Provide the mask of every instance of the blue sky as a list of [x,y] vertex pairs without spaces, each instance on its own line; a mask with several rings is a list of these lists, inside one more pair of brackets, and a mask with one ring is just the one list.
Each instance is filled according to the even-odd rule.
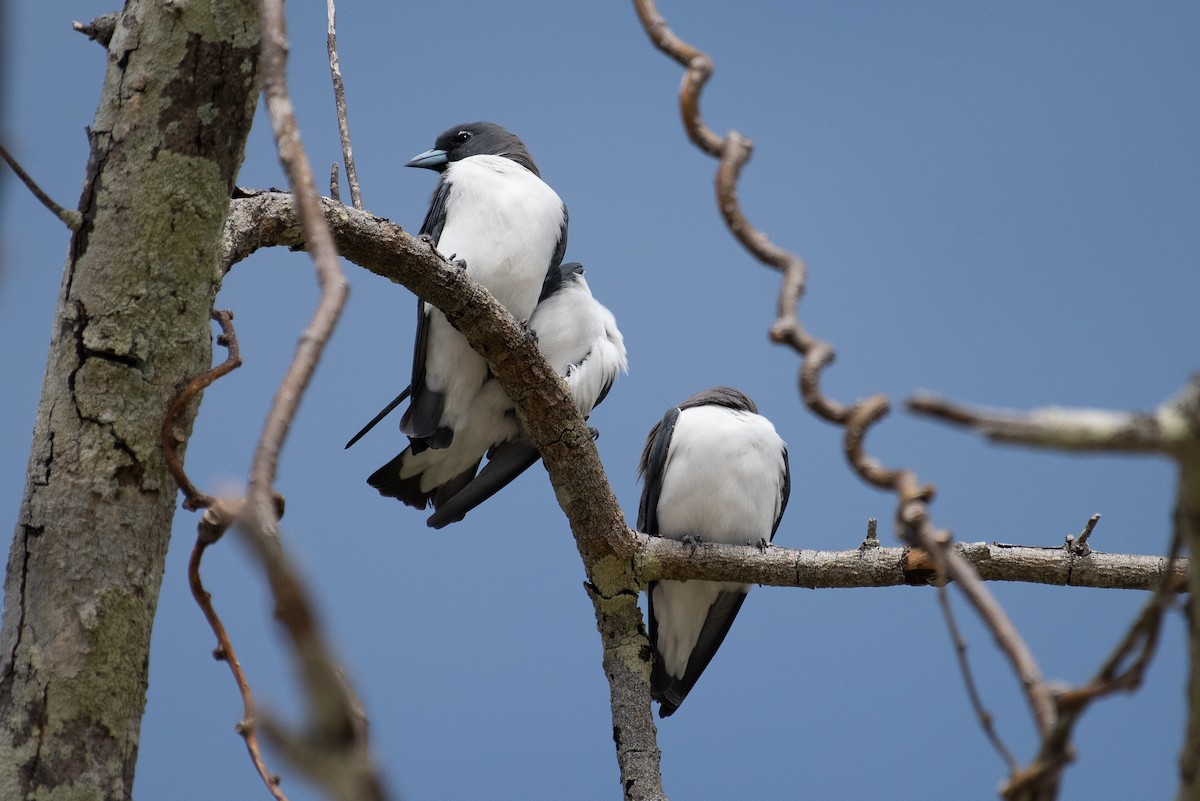
[[[801,319],[839,350],[826,390],[845,402],[883,391],[896,403],[920,388],[987,405],[1152,409],[1198,369],[1200,273],[1200,7],[1183,3],[866,3],[662,4],[672,28],[717,61],[702,109],[716,132],[737,128],[757,143],[739,193],[750,220],[808,261],[812,276]],[[678,67],[651,47],[628,4],[486,3],[415,7],[366,0],[340,8],[338,42],[366,207],[415,231],[436,177],[402,166],[448,125],[494,119],[520,135],[572,212],[568,258],[584,262],[593,292],[617,314],[632,366],[592,418],[612,485],[630,520],[637,515],[636,461],[646,432],[669,405],[712,384],[734,384],[751,395],[790,445],[794,495],[775,542],[814,549],[854,548],[874,515],[889,545],[893,498],[863,486],[842,462],[839,431],[812,418],[797,401],[794,356],[767,343],[778,279],[748,258],[721,226],[712,197],[713,162],[686,143],[677,115]],[[419,513],[374,494],[364,478],[403,446],[392,419],[348,452],[341,444],[408,381],[414,306],[409,292],[347,264],[351,298],[285,449],[277,487],[287,496],[286,542],[312,584],[326,624],[369,711],[376,752],[393,789],[407,798],[619,798],[599,643],[575,547],[540,466],[454,527],[433,533]],[[908,588],[806,592],[760,587],[683,709],[659,726],[667,794],[679,798],[991,798],[1004,770],[973,720],[932,590]],[[1099,511],[1096,549],[1160,553],[1168,541],[1174,470],[1160,459],[1067,456],[997,448],[897,411],[869,435],[868,448],[888,465],[908,465],[939,487],[934,519],[961,538],[1053,546]],[[184,580],[196,517],[180,511],[161,595],[135,798],[266,798],[233,730],[241,705]],[[2,138],[49,194],[68,207],[77,202],[105,60],[102,49],[69,29],[111,7],[68,0],[10,6]],[[317,295],[308,257],[279,251],[237,265],[217,301],[234,312],[246,366],[209,390],[187,455],[191,478],[211,491],[241,484],[269,401]],[[6,389],[0,400],[0,519],[16,520],[67,232],[10,179],[0,188],[0,321]],[[1173,792],[1183,722],[1184,622],[1174,615],[1141,693],[1105,702],[1083,718],[1062,798],[1164,797]],[[1051,678],[1076,683],[1092,673],[1144,600],[1140,593],[992,585]],[[259,575],[232,540],[209,552],[204,575],[263,706],[291,717],[297,699]],[[303,139],[319,174],[340,155],[324,47],[324,3],[290,4],[291,85]],[[1031,727],[1014,682],[988,636],[959,605],[977,678],[1002,734],[1023,760],[1032,754]],[[284,186],[265,118],[257,119],[239,184]],[[293,801],[315,797],[301,779],[274,759]]]

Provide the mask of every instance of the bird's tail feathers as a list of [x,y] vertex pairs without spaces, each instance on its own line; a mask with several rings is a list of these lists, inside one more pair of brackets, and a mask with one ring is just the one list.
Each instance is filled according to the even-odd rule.
[[421,488],[423,471],[407,477],[401,477],[406,461],[414,456],[414,448],[410,447],[391,460],[368,477],[368,484],[377,490],[381,495],[398,499],[407,506],[419,509],[425,509],[431,505],[438,508],[468,485],[475,476],[479,463],[478,459],[467,469],[442,484],[427,490]]
[[508,442],[491,449],[487,463],[477,476],[473,475],[457,492],[442,502],[434,504],[439,508],[427,521],[427,525],[438,529],[462,519],[467,513],[499,491],[538,460],[539,454],[532,444],[523,438]]

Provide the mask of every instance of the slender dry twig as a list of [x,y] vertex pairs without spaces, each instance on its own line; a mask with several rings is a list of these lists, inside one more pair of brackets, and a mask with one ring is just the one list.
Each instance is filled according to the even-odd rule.
[[278,512],[273,502],[273,485],[280,453],[302,397],[344,304],[348,286],[339,265],[333,237],[324,219],[309,163],[301,144],[286,84],[287,38],[281,0],[259,0],[263,36],[261,58],[263,91],[279,154],[301,220],[306,247],[315,262],[321,293],[316,309],[277,392],[255,450],[249,481],[249,496],[239,524],[264,565],[276,604],[276,615],[290,637],[312,718],[304,735],[293,734],[267,721],[267,730],[293,762],[338,799],[383,799],[386,794],[372,760],[360,706],[333,660],[303,586],[286,559],[279,536]]
[[906,403],[908,410],[949,423],[973,429],[995,442],[1080,451],[1150,453],[1169,451],[1179,428],[1166,424],[1162,413],[1154,415],[1091,409],[1071,409],[1052,407],[1025,413],[969,407],[937,396],[922,394],[909,399]]
[[217,340],[218,344],[227,348],[227,358],[223,363],[194,378],[186,384],[169,406],[161,427],[161,444],[167,467],[179,488],[184,494],[183,507],[190,511],[211,507],[215,499],[194,487],[186,473],[175,447],[185,440],[176,429],[177,418],[196,395],[215,381],[242,365],[240,351],[232,323],[233,313],[228,310],[212,310],[211,317],[220,324],[222,332]]
[[263,23],[262,62],[262,86],[281,162],[287,174],[303,227],[308,252],[315,262],[321,293],[314,315],[299,341],[296,354],[276,394],[255,453],[251,469],[249,498],[252,511],[267,531],[272,523],[271,494],[279,456],[301,398],[342,309],[347,293],[347,283],[339,265],[334,241],[322,214],[310,166],[301,144],[292,106],[286,87],[286,65],[287,43],[281,3],[274,0],[259,0]]
[[[721,581],[813,589],[852,588],[941,584],[933,556],[916,548],[879,546],[877,539],[865,539],[855,550],[816,550],[773,547],[759,554],[755,547],[702,543],[695,551],[674,541],[638,534],[635,570],[640,584],[660,579]],[[1188,560],[1179,558],[1169,569],[1165,557],[1124,554],[1110,554],[1094,551],[1083,557],[1058,546],[1035,547],[983,542],[954,542],[950,548],[985,581],[1012,581],[1060,586],[1152,591],[1166,578],[1173,592],[1187,592]]]
[[77,210],[68,210],[59,205],[50,198],[27,173],[3,145],[0,145],[0,157],[4,160],[40,203],[48,209],[72,231],[78,231],[82,223],[82,214]]
[[205,548],[219,540],[241,511],[242,502],[221,501],[197,489],[186,474],[176,449],[182,438],[176,430],[177,417],[199,392],[241,365],[240,350],[232,323],[233,313],[227,310],[212,310],[211,317],[220,324],[222,332],[216,341],[229,352],[224,362],[189,381],[170,404],[161,426],[161,446],[168,470],[184,495],[183,507],[188,510],[207,509],[198,525],[197,540],[189,559],[188,579],[191,592],[219,643],[213,657],[228,662],[243,702],[243,716],[237,727],[256,770],[276,801],[288,801],[279,788],[279,778],[268,770],[260,749],[255,725],[254,698],[227,633],[211,602],[211,596],[204,588],[199,574]]
[[1091,535],[1095,528],[1101,518],[1100,513],[1094,513],[1085,525],[1084,529],[1076,540],[1076,544],[1081,547],[1085,547],[1088,539]]
[[948,537],[918,530],[922,547],[932,550],[939,562],[939,574],[957,582],[961,592],[990,630],[1000,651],[1007,658],[1022,690],[1039,734],[1044,737],[1054,723],[1055,715],[1052,696],[1036,661],[1018,631],[993,595],[984,586],[977,572],[953,547]]
[[1064,547],[1077,553],[1085,555],[1091,552],[1090,546],[1086,543],[1101,518],[1101,514],[1097,513],[1092,515],[1086,524],[1082,532],[1076,537],[1068,534],[1065,540]]
[[349,190],[353,207],[362,211],[363,205],[351,145],[345,97],[345,93],[336,46],[336,13],[334,0],[326,0],[327,10],[327,48],[335,98],[336,110]]
[[258,520],[241,516],[239,528],[264,566],[274,601],[274,615],[290,639],[298,673],[303,684],[311,720],[304,732],[294,732],[272,718],[263,716],[262,727],[291,763],[323,786],[332,797],[344,801],[384,801],[389,797],[370,754],[366,721],[361,704],[332,655],[307,589],[288,559],[276,531],[252,531]]
[[1014,771],[1000,791],[1005,799],[1052,798],[1063,767],[1074,759],[1070,738],[1075,725],[1092,702],[1118,691],[1134,692],[1140,685],[1156,651],[1166,611],[1173,606],[1175,590],[1170,579],[1182,544],[1181,530],[1176,528],[1167,560],[1168,569],[1153,594],[1118,644],[1093,677],[1084,685],[1061,692],[1055,697],[1056,715],[1053,727],[1044,734],[1038,753],[1030,765],[1023,769]]
[[330,198],[337,203],[341,203],[340,189],[339,184],[339,167],[337,161],[331,163],[330,178]]
[[229,503],[211,498],[208,508],[198,527],[198,536],[188,563],[188,579],[193,597],[203,613],[219,643],[213,653],[214,657],[225,662],[229,665],[243,702],[243,715],[237,726],[237,731],[244,740],[250,757],[258,773],[276,801],[288,801],[279,786],[279,777],[269,771],[262,756],[257,735],[254,697],[224,626],[211,602],[211,594],[205,590],[199,573],[205,548],[217,541],[237,516],[241,502]]
[[967,657],[967,645],[957,626],[946,588],[943,586],[938,588],[938,598],[954,648],[969,700],[988,739],[1009,768],[1010,775],[1019,770],[1019,764],[1004,743],[995,729],[993,716],[985,707],[979,694]]

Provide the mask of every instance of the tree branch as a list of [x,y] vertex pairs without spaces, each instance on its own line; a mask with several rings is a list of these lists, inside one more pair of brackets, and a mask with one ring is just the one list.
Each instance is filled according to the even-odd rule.
[[0,157],[5,161],[36,199],[67,226],[71,231],[78,231],[82,224],[82,214],[77,210],[68,210],[59,205],[48,196],[28,174],[4,147],[0,144]]
[[[400,284],[438,308],[486,359],[516,404],[532,440],[541,453],[553,485],[589,566],[612,554],[627,559],[634,549],[622,512],[610,488],[589,431],[560,377],[545,361],[532,338],[491,295],[463,271],[444,259],[432,246],[386,219],[320,198],[320,206],[342,256],[369,271]],[[241,189],[232,203],[225,233],[223,267],[226,271],[259,248],[273,246],[308,247],[291,198],[287,193]],[[615,592],[615,585],[603,580],[598,584]]]
[[[703,544],[695,559],[688,558],[690,550],[671,541],[639,535],[613,550],[636,555],[639,581],[655,578],[701,578],[742,581],[785,586],[798,565],[810,572],[806,581],[791,586],[887,586],[909,583],[922,570],[931,571],[932,562],[911,560],[907,580],[900,562],[903,553],[916,553],[903,548],[877,549],[895,573],[884,579],[861,578],[858,583],[818,584],[823,554],[831,553],[855,557],[834,563],[849,572],[875,569],[868,558],[858,559],[858,551],[831,552],[799,551],[773,547],[761,554],[754,548]],[[449,307],[456,320],[466,320],[462,308],[475,301],[461,271],[448,264],[427,244],[411,236],[389,220],[321,198],[321,206],[341,254],[355,264],[405,286],[440,307]],[[961,543],[954,546],[987,580],[1018,581],[1076,586],[1153,590],[1166,562],[1164,557],[1092,553],[1093,559],[1080,558],[1061,546],[1039,547],[990,543]],[[262,247],[304,248],[305,243],[291,198],[286,192],[241,190],[233,202],[225,237],[225,269]],[[581,480],[568,491],[585,495],[573,501],[588,520],[601,520],[620,511],[601,503],[582,505],[597,488]],[[602,551],[611,528],[597,524],[586,536]],[[522,347],[528,347],[515,323],[510,336]],[[1184,559],[1176,570],[1182,577],[1187,563]],[[478,325],[482,315],[473,315],[472,325]]]
[[116,12],[110,12],[94,18],[90,23],[73,22],[72,26],[74,30],[85,35],[91,40],[96,41],[106,48],[108,47],[114,34],[120,14]]
[[338,261],[338,253],[320,207],[311,169],[301,143],[286,85],[286,57],[288,48],[281,1],[260,0],[259,6],[263,21],[262,59],[262,90],[271,121],[281,162],[287,174],[298,209],[307,250],[315,262],[321,295],[312,319],[301,337],[296,354],[276,394],[252,463],[249,488],[250,512],[257,518],[265,531],[274,521],[271,496],[278,457],[302,396],[342,310],[348,289]]
[[[346,106],[344,85],[341,74],[336,42],[336,12],[334,0],[326,0],[327,10],[327,48],[335,98],[336,113],[347,178],[352,204],[355,209],[362,210],[363,206],[351,144]],[[336,185],[334,178],[331,189]]]
[[[924,585],[936,583],[928,554],[905,547],[880,547],[838,551],[803,550],[771,547],[760,553],[756,547],[703,543],[693,552],[689,545],[638,533],[635,570],[641,586],[654,579],[698,579],[817,589]],[[1016,546],[997,542],[952,543],[951,550],[975,570],[984,581],[1009,581],[1064,586],[1153,591],[1169,575],[1169,587],[1177,593],[1187,590],[1188,559],[1178,560],[1168,572],[1166,557],[1098,552],[1081,555],[1063,547]]]
[[[594,473],[575,475],[572,467],[591,441],[575,443],[580,452],[560,448],[568,438],[558,438],[545,452],[553,483],[564,470],[575,482],[556,491],[572,505],[569,515],[584,553],[597,555],[588,564],[589,576],[603,577],[611,595],[590,587],[605,645],[605,670],[612,677],[614,720],[622,719],[617,747],[623,776],[647,776],[658,761],[653,725],[644,696],[639,695],[636,650],[626,628],[637,624],[636,598],[619,590],[622,560],[631,572],[631,589],[657,578],[696,578],[803,587],[859,587],[930,583],[936,569],[932,554],[908,548],[863,548],[835,553],[771,548],[760,554],[756,548],[703,544],[696,553],[678,543],[627,531],[618,507],[607,505],[603,495],[612,496],[597,460]],[[501,336],[502,348],[514,348],[508,367],[535,357],[536,349],[498,305],[491,313],[508,318],[507,328],[481,311],[468,315],[464,308],[476,303],[495,306],[494,300],[429,247],[389,221],[322,199],[321,206],[343,256],[368,270],[402,284],[449,313],[476,346],[488,353],[497,352],[489,337]],[[946,545],[958,571],[977,571],[979,579],[1096,587],[1153,590],[1167,573],[1164,557],[1110,554],[1070,546],[1032,547],[991,542]],[[263,246],[304,247],[305,242],[289,194],[241,190],[233,205],[225,238],[226,268]],[[542,431],[560,433],[571,410],[552,403],[549,408],[530,402],[537,381],[516,368],[517,396],[524,399],[526,415],[544,415]],[[918,502],[929,488],[918,486],[913,475],[901,470],[896,481]],[[1186,584],[1187,562],[1179,562],[1170,572],[1172,589],[1182,591]],[[851,420],[850,432],[865,431],[864,424]],[[661,787],[652,785],[647,797],[660,797]],[[879,405],[864,405],[865,413],[877,413]],[[1046,708],[1053,714],[1052,700],[1045,694]],[[920,518],[908,521],[919,528]]]
[[972,407],[931,395],[919,395],[907,400],[909,410],[941,421],[975,430],[994,442],[1025,445],[1068,451],[1175,454],[1195,438],[1200,425],[1195,398],[1200,397],[1200,377],[1193,377],[1188,386],[1176,397],[1163,404],[1153,415],[1119,411],[1050,407],[1025,413]]
[[[568,518],[587,573],[612,693],[613,724],[623,785],[627,799],[663,798],[658,753],[650,710],[648,648],[638,607],[631,561],[633,541],[621,509],[612,492],[588,429],[560,376],[546,362],[533,339],[492,296],[462,270],[444,260],[427,242],[413,238],[391,222],[322,200],[322,207],[345,257],[406,287],[441,310],[487,360],[514,403],[533,444],[538,448],[560,504]],[[235,200],[226,233],[226,267],[260,247],[275,244],[303,247],[307,242],[295,222],[291,199],[283,193],[243,193],[244,197]]]
[[215,499],[195,487],[188,478],[176,448],[186,440],[177,423],[180,414],[202,390],[218,379],[238,368],[242,363],[235,331],[232,324],[233,312],[226,310],[213,310],[211,317],[221,325],[222,333],[218,338],[218,344],[226,347],[228,351],[227,359],[221,364],[190,380],[171,403],[164,417],[160,434],[163,453],[167,468],[179,488],[184,494],[183,507],[190,511],[211,507]]
[[954,648],[970,703],[988,740],[992,743],[993,747],[1005,762],[1011,775],[1019,771],[1019,765],[995,729],[993,716],[985,707],[975,682],[967,657],[967,644],[959,632],[945,585],[938,588],[938,598]]
[[228,664],[243,702],[243,715],[237,726],[237,732],[242,736],[254,767],[270,793],[278,801],[288,801],[279,786],[279,777],[271,773],[265,763],[258,741],[254,697],[227,632],[211,601],[211,596],[204,587],[199,573],[205,549],[219,540],[239,512],[240,503],[229,505],[225,502],[205,496],[207,509],[198,526],[198,535],[188,563],[188,581],[193,597],[217,639],[218,646],[213,652],[213,657]]
[[[1180,467],[1174,519],[1174,541],[1186,543],[1190,553],[1200,552],[1200,375],[1193,375],[1188,384],[1152,414],[1086,409],[1047,408],[1026,413],[973,408],[927,394],[908,400],[910,410],[977,431],[996,442],[1081,452],[1157,453],[1172,457]],[[1070,704],[1060,696],[1052,728],[1042,730],[1042,746],[1033,764],[1011,777],[1003,792],[1008,799],[1053,798],[1063,766],[1071,759],[1069,736],[1079,715],[1091,701],[1116,689],[1135,689],[1156,647],[1166,588],[1156,595],[1117,651],[1091,683],[1069,694]],[[1189,710],[1185,741],[1180,760],[1180,799],[1200,799],[1200,682],[1200,625],[1195,614],[1189,616],[1190,670],[1188,686]],[[1094,516],[1077,541],[1066,544],[1081,554],[1090,550],[1086,542],[1099,516]],[[1114,679],[1117,664],[1139,643],[1142,648],[1133,666]],[[1200,574],[1191,574],[1191,586],[1200,586]]]

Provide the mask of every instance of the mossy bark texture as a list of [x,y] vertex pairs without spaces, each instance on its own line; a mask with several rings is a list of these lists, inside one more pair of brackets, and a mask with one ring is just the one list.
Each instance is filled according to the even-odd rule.
[[[217,265],[222,228],[256,103],[260,29],[255,3],[236,0],[129,0],[115,22],[101,100],[90,133],[91,151],[79,207],[84,222],[72,239],[64,270],[28,467],[26,487],[7,567],[0,646],[0,799],[129,799],[147,682],[150,635],[177,494],[160,452],[159,431],[167,405],[187,379],[208,368],[211,358],[210,312],[218,284]],[[179,420],[182,440],[190,433],[195,407]]]

